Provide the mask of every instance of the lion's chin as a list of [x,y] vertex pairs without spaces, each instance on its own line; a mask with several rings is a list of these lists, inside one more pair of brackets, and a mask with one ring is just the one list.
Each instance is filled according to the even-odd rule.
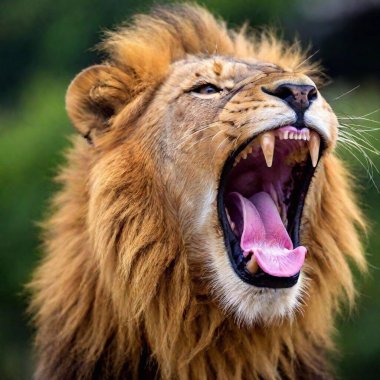
[[[222,173],[218,196],[218,210],[220,222],[224,233],[225,245],[233,270],[244,283],[261,288],[283,289],[293,287],[297,284],[308,248],[301,245],[299,236],[304,202],[319,159],[323,151],[320,147],[321,140],[317,131],[304,127],[286,126],[268,130],[254,137],[237,149],[227,160]],[[279,307],[283,311],[275,313],[283,315],[288,308]],[[292,294],[292,292],[281,292],[285,294]]]
[[235,306],[234,315],[238,324],[247,326],[258,325],[273,325],[282,323],[286,319],[293,319],[297,311],[300,307],[301,292],[302,286],[302,274],[300,274],[300,278],[296,285],[290,288],[284,289],[274,289],[266,288],[252,295],[252,288],[251,290],[251,294],[247,294],[246,289],[242,290],[239,307]]
[[300,310],[301,306],[302,295],[304,294],[306,281],[305,276],[301,271],[297,283],[292,287],[280,289],[266,288],[259,288],[242,281],[234,272],[228,260],[220,258],[219,262],[214,260],[214,271],[215,276],[212,282],[215,296],[217,296],[219,305],[223,311],[224,314],[232,318],[239,326],[248,327],[255,325],[274,325],[282,323],[285,320],[291,320],[296,314],[297,310]]

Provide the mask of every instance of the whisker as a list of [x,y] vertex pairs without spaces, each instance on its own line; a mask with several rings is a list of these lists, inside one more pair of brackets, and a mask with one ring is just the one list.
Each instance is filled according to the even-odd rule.
[[204,126],[202,126],[198,129],[190,134],[183,137],[182,139],[190,137],[197,133],[198,133],[205,130],[217,126],[215,125],[219,125],[219,121],[214,121],[216,122],[213,122]]
[[353,139],[361,141],[363,143],[363,147],[365,146],[368,150],[376,155],[380,155],[378,149],[373,145],[372,141],[374,140],[378,141],[377,137],[373,135],[373,132],[380,130],[380,128],[371,127],[367,129],[364,126],[351,124],[346,124],[342,123],[338,131],[340,135],[348,137],[351,141]]
[[[376,126],[372,126],[368,125],[343,122],[341,122],[339,126],[345,131],[348,131],[360,134],[364,131],[365,132],[372,132],[372,133],[377,131],[380,130],[380,127]],[[371,136],[373,137],[373,133]]]
[[372,138],[376,138],[369,133],[361,133],[360,129],[350,128],[350,127],[346,129],[339,129],[338,134],[338,135],[343,137],[344,138],[352,144],[358,146],[371,152],[376,155],[380,154],[379,150],[375,147],[369,139],[369,138],[374,139]]
[[294,70],[296,70],[300,67],[305,63],[315,56],[315,55],[319,53],[320,50],[319,49],[317,50],[309,56],[296,66]]
[[180,143],[177,147],[181,147],[183,143],[186,143],[188,139],[189,139],[198,133],[214,127],[218,125],[219,125],[219,121],[217,121],[202,127],[199,129],[189,134],[184,136],[180,139]]
[[339,140],[340,141],[344,142],[348,145],[355,149],[360,153],[361,153],[363,157],[369,164],[372,167],[378,172],[378,170],[376,166],[374,164],[371,158],[366,151],[366,150],[369,151],[368,149],[353,141],[344,137]]
[[[364,132],[370,132],[379,131],[380,129],[380,127],[369,127],[367,130],[367,126],[360,124],[346,124],[342,123],[341,122],[340,127],[347,129],[353,130],[361,133]],[[371,136],[373,137],[372,134]]]
[[221,147],[226,141],[226,139],[227,141],[229,137],[227,135],[227,137],[222,140],[222,141],[218,146],[213,156],[213,162],[218,151]]
[[[349,132],[350,131],[339,131],[340,135],[346,138],[350,141],[375,154],[375,155],[379,155],[380,153],[378,149],[372,145],[370,141],[363,137]],[[363,144],[359,144],[356,140],[360,140]]]
[[357,161],[363,168],[366,172],[369,178],[370,182],[372,182],[372,183],[377,191],[378,193],[379,191],[379,190],[374,179],[373,174],[373,167],[378,173],[376,166],[374,166],[372,161],[370,161],[366,160],[367,164],[367,165],[360,160],[360,158],[354,153],[352,149],[350,149],[345,145],[338,146],[344,149],[356,159]]
[[359,120],[363,120],[375,123],[380,124],[380,121],[368,118],[368,116],[372,115],[380,111],[380,108],[360,116],[352,116],[344,114],[344,116],[337,115],[337,118],[340,120],[353,120],[351,121]]
[[366,152],[366,150],[370,150],[366,147],[363,147],[362,145],[348,137],[340,136],[338,139],[338,141],[344,142],[351,146],[352,147],[358,150],[362,153],[364,157],[369,157]]
[[362,120],[378,124],[380,124],[380,121],[376,120],[363,117],[357,117],[353,119],[356,120]]
[[341,98],[360,88],[360,85],[357,85],[357,86],[349,90],[344,93],[333,99],[331,100],[334,101],[339,100]]
[[204,137],[199,140],[194,141],[188,148],[189,149],[193,148],[195,145],[200,144],[207,140],[208,139],[212,138],[210,137],[212,136],[206,136]]
[[226,132],[224,131],[226,130],[222,129],[216,133],[211,139],[211,141],[215,141],[214,140],[216,137],[217,136],[221,133]]
[[240,132],[240,133],[235,139],[234,146],[233,150],[234,148],[234,152],[237,148],[237,145],[238,141],[240,138],[242,134],[242,132]]
[[[342,144],[337,146],[343,148],[351,154],[360,164],[365,170],[370,180],[379,193],[379,190],[374,179],[374,171],[380,174],[379,170],[370,157],[367,153],[367,151],[378,156],[380,153],[368,140],[364,139],[360,136],[354,134],[347,130],[339,130],[338,141],[342,142]],[[364,163],[354,152],[354,150],[361,154],[366,163]],[[358,139],[362,144],[357,141]],[[358,133],[357,131],[354,132]],[[351,147],[351,149],[348,148]]]
[[378,109],[377,109],[366,114],[362,115],[362,117],[370,116],[371,115],[378,112],[380,109],[380,108]]

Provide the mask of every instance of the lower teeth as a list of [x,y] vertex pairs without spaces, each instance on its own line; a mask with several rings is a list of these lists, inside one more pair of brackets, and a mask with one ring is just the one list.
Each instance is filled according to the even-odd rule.
[[254,274],[255,273],[258,271],[259,267],[256,260],[254,256],[252,255],[250,259],[246,265],[247,270],[252,273]]

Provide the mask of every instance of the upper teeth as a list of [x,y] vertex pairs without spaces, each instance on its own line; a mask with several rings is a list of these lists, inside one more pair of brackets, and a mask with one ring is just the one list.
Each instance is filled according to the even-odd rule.
[[320,146],[320,137],[317,132],[311,131],[310,136],[310,138],[308,144],[309,149],[313,167],[316,167],[318,161]]
[[[316,167],[318,160],[319,156],[320,144],[320,137],[318,133],[307,128],[304,128],[300,131],[291,131],[283,129],[265,132],[258,138],[267,166],[271,167],[273,162],[275,143],[275,137],[278,136],[280,140],[299,140],[308,141],[308,146],[311,159],[313,167]],[[234,166],[242,159],[246,159],[253,150],[252,144],[250,144],[238,156],[235,161]]]
[[274,149],[275,145],[275,135],[273,131],[268,132],[264,133],[260,136],[260,143],[265,159],[266,163],[268,167],[271,167],[273,162]]

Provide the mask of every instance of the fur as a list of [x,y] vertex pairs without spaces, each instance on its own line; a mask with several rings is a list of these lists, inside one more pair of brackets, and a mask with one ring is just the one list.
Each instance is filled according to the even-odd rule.
[[[320,68],[308,61],[296,45],[290,47],[269,34],[251,35],[246,30],[232,31],[201,7],[184,5],[156,9],[149,15],[138,15],[131,24],[108,34],[101,47],[109,57],[104,63],[80,73],[70,86],[67,97],[67,110],[75,128],[93,144],[76,135],[58,180],[63,187],[54,198],[51,215],[44,224],[44,256],[30,285],[32,299],[30,308],[37,331],[35,341],[37,356],[36,379],[116,379],[121,378],[206,379],[327,379],[331,375],[325,354],[333,351],[334,318],[344,300],[354,301],[355,289],[349,264],[350,260],[364,270],[366,266],[357,228],[365,229],[365,224],[352,192],[348,171],[334,153],[337,132],[333,112],[322,99],[308,117],[316,119],[328,147],[312,183],[306,202],[300,241],[309,249],[300,284],[294,289],[254,291],[234,275],[228,261],[216,212],[215,201],[220,170],[233,145],[238,145],[251,134],[267,127],[258,120],[276,117],[271,108],[286,116],[280,105],[258,98],[263,95],[248,81],[241,92],[219,111],[186,98],[175,103],[184,87],[198,76],[211,75],[228,87],[231,78],[251,78],[269,85],[287,78],[318,81],[321,76]],[[260,66],[259,74],[244,63],[269,62],[277,68]],[[203,131],[198,116],[211,128]],[[210,126],[217,119],[218,133]],[[252,106],[260,101],[267,106]],[[256,120],[254,128],[248,120]]]

